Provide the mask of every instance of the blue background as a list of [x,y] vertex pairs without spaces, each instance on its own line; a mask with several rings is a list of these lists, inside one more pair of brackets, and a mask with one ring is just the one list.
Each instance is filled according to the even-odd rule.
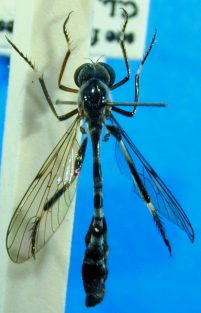
[[[2,151],[2,142],[4,123],[5,116],[6,102],[7,95],[8,79],[9,59],[10,58],[6,57],[0,56],[0,139],[1,137],[0,144],[0,151]],[[0,156],[1,158],[1,154],[0,152]]]
[[[167,313],[172,312],[176,313],[201,312],[201,228],[200,197],[201,153],[199,136],[201,132],[200,87],[201,60],[200,56],[201,46],[200,36],[201,32],[201,2],[197,0],[189,1],[163,1],[151,1],[150,17],[148,27],[147,46],[150,41],[156,27],[158,31],[157,41],[143,69],[141,80],[140,100],[150,102],[164,102],[170,105],[166,108],[139,108],[136,116],[132,119],[120,116],[116,116],[142,153],[174,193],[192,222],[195,232],[195,242],[192,246],[184,232],[164,219],[167,234],[172,245],[173,257],[170,257],[146,207],[132,192],[132,185],[120,173],[116,163],[113,140],[107,143],[102,143],[102,168],[104,180],[104,206],[108,227],[108,241],[110,246],[109,261],[109,275],[106,285],[107,289],[105,300],[97,307],[90,309],[85,308],[84,304],[85,298],[81,277],[81,266],[85,249],[84,244],[84,237],[90,223],[93,211],[92,167],[91,151],[89,147],[79,183],[77,201],[67,302],[69,312],[73,313],[96,312],[108,312]],[[0,131],[2,137],[8,74],[8,59],[0,56]],[[128,83],[112,94],[115,101],[133,101],[133,79]],[[109,60],[108,63],[113,66],[119,79],[123,76],[125,71],[123,60]],[[138,63],[130,62],[133,77]]]

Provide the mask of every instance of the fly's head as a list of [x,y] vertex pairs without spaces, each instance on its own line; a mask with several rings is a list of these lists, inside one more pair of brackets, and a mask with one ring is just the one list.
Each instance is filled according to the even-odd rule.
[[74,75],[74,79],[76,84],[80,89],[79,100],[80,109],[84,110],[85,114],[99,114],[103,112],[109,100],[109,95],[110,87],[114,84],[115,78],[115,74],[112,68],[108,64],[101,62],[96,63],[86,63],[80,66],[76,71]]

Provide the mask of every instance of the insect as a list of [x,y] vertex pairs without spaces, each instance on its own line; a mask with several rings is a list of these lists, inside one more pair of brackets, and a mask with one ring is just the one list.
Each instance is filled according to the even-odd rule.
[[[86,306],[94,306],[103,300],[105,292],[105,284],[108,273],[107,261],[108,255],[107,226],[103,211],[103,199],[102,190],[103,186],[101,169],[100,146],[102,135],[105,142],[112,136],[115,138],[128,168],[136,192],[141,198],[151,214],[166,246],[171,254],[171,247],[161,220],[162,216],[174,223],[186,232],[192,243],[194,239],[194,232],[190,222],[182,208],[173,195],[139,151],[117,120],[113,113],[121,114],[127,117],[135,116],[137,106],[165,106],[161,103],[139,103],[139,84],[141,70],[154,44],[156,36],[155,32],[148,49],[141,61],[135,76],[135,88],[134,101],[128,103],[112,102],[110,92],[126,83],[130,77],[130,70],[124,40],[124,35],[128,21],[128,13],[123,9],[123,21],[120,39],[120,45],[124,60],[126,71],[125,77],[115,84],[115,71],[107,64],[99,61],[82,64],[74,73],[74,78],[77,88],[72,88],[62,84],[62,77],[71,52],[69,36],[67,26],[71,13],[67,17],[63,25],[63,32],[69,48],[64,58],[58,79],[59,88],[67,92],[77,93],[78,97],[76,102],[72,101],[63,101],[68,105],[77,104],[77,108],[64,115],[58,115],[47,90],[43,76],[39,76],[38,79],[48,104],[56,118],[61,121],[74,117],[73,121],[68,129],[51,153],[29,187],[14,213],[8,228],[6,242],[8,254],[13,262],[20,263],[36,255],[59,227],[67,213],[73,198],[77,181],[83,165],[88,138],[91,140],[93,157],[94,211],[91,223],[85,238],[86,249],[82,266],[82,275],[84,287],[86,294]],[[35,65],[7,38],[11,45],[36,73]],[[81,131],[82,137],[81,142],[77,141],[77,136]],[[126,106],[130,107],[131,111],[124,110]]]

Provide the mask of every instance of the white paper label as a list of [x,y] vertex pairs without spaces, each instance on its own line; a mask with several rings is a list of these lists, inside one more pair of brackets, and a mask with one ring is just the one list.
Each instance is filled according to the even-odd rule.
[[0,2],[0,54],[5,55],[9,55],[11,51],[11,48],[7,41],[5,40],[5,36],[3,35],[8,35],[12,40],[12,30],[14,22],[14,18],[15,6],[16,0],[0,0],[1,4]]
[[119,36],[121,29],[123,21],[123,12],[121,8],[125,9],[127,11],[129,19],[126,29],[125,34],[125,42],[127,53],[129,58],[138,59],[142,58],[144,50],[148,17],[149,7],[149,0],[96,0],[93,21],[92,42],[92,46],[90,52],[92,56],[118,57],[122,57],[121,49],[119,43]]

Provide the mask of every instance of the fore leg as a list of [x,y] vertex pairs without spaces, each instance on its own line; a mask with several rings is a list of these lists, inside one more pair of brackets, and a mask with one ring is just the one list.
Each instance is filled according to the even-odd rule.
[[[46,99],[49,105],[51,110],[55,116],[59,121],[62,121],[67,119],[78,113],[78,110],[76,109],[66,114],[62,115],[59,116],[56,111],[55,109],[52,101],[47,90],[44,80],[42,75],[39,75],[38,78],[39,81]],[[23,54],[11,40],[7,37],[6,38],[7,40],[15,50],[25,61],[33,70],[34,72],[38,74],[38,72],[36,68],[32,62],[28,58],[28,57]]]
[[[156,36],[156,32],[155,32],[148,49],[142,59],[140,63],[136,73],[135,76],[135,82],[134,103],[138,103],[139,99],[140,78],[140,74],[142,70],[142,68],[155,42]],[[136,110],[137,106],[133,106],[133,110],[130,112],[119,108],[113,107],[112,106],[112,110],[123,115],[128,117],[132,117],[136,112]]]
[[127,75],[121,80],[117,83],[113,85],[110,89],[111,90],[113,90],[119,87],[124,84],[129,80],[130,76],[130,68],[129,66],[127,54],[124,41],[124,36],[126,28],[128,21],[128,14],[126,10],[122,9],[124,14],[124,21],[123,23],[121,32],[120,37],[120,44],[124,60],[126,68]]
[[155,42],[156,38],[157,31],[156,33],[156,30],[152,39],[148,49],[142,59],[137,70],[137,71],[135,75],[135,97],[134,101],[137,102],[139,101],[139,90],[140,76],[143,66],[151,51]]
[[71,53],[70,44],[70,37],[68,32],[66,28],[68,21],[72,12],[70,12],[67,17],[65,21],[64,20],[63,28],[63,32],[66,39],[67,44],[69,48],[68,51],[67,51],[62,64],[58,79],[58,85],[60,89],[69,92],[74,93],[78,93],[79,90],[74,88],[68,87],[61,84],[61,82],[66,65]]

